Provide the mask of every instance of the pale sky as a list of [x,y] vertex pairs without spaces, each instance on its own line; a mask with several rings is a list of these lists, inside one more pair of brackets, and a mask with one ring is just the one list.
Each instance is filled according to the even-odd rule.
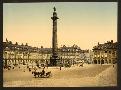
[[4,3],[3,6],[3,40],[4,42],[6,38],[9,40],[14,42],[12,43],[18,42],[19,44],[23,43],[27,43],[29,44],[27,45],[40,47],[41,46],[48,47],[52,47],[52,22],[51,18],[53,13],[53,8],[55,5],[57,12],[59,18],[57,23],[58,45],[59,48],[62,45],[71,46],[74,44],[78,45],[81,49],[92,49],[98,42],[103,43],[112,40],[117,41],[117,2],[59,2],[54,3],[50,2],[51,3]]

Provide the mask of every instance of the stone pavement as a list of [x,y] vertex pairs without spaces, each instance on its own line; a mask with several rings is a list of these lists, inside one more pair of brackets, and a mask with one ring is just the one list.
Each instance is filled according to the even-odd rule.
[[98,65],[86,65],[85,63],[84,67],[78,67],[64,68],[63,67],[61,71],[60,72],[59,68],[49,68],[45,70],[53,72],[52,73],[52,77],[50,78],[34,78],[32,74],[27,69],[24,73],[22,70],[16,71],[18,70],[4,71],[3,76],[4,81],[3,84],[4,87],[92,87],[109,86],[116,86],[117,84],[117,70],[116,65],[113,69],[112,65],[102,65],[104,66]]

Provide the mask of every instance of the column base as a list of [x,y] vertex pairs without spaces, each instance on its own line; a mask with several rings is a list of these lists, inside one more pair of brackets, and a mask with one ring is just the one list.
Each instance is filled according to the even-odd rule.
[[59,63],[60,59],[59,56],[54,56],[54,55],[50,57],[50,62],[49,66],[59,66],[58,61]]

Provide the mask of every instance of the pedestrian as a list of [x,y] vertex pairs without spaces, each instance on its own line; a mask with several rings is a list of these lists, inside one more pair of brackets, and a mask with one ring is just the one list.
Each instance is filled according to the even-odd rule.
[[60,69],[61,71],[61,67],[60,65]]
[[113,67],[114,69],[114,65],[113,63]]
[[25,66],[24,68],[24,73],[25,71]]
[[43,76],[45,73],[44,69],[43,67],[42,74]]
[[29,73],[31,70],[31,68],[29,68]]

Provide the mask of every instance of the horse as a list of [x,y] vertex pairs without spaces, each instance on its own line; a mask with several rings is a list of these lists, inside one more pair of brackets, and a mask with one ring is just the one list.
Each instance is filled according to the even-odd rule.
[[51,71],[46,73],[46,77],[49,77],[51,75]]
[[50,77],[51,75],[51,71],[46,73],[33,71],[32,70],[32,75],[33,73],[36,79],[37,74],[39,78],[40,75],[41,79],[43,77]]
[[39,78],[39,75],[42,73],[40,72],[32,71],[32,73],[33,75],[34,73],[35,79],[37,74]]
[[40,77],[43,78],[49,77],[51,75],[51,71],[46,73],[40,72]]

